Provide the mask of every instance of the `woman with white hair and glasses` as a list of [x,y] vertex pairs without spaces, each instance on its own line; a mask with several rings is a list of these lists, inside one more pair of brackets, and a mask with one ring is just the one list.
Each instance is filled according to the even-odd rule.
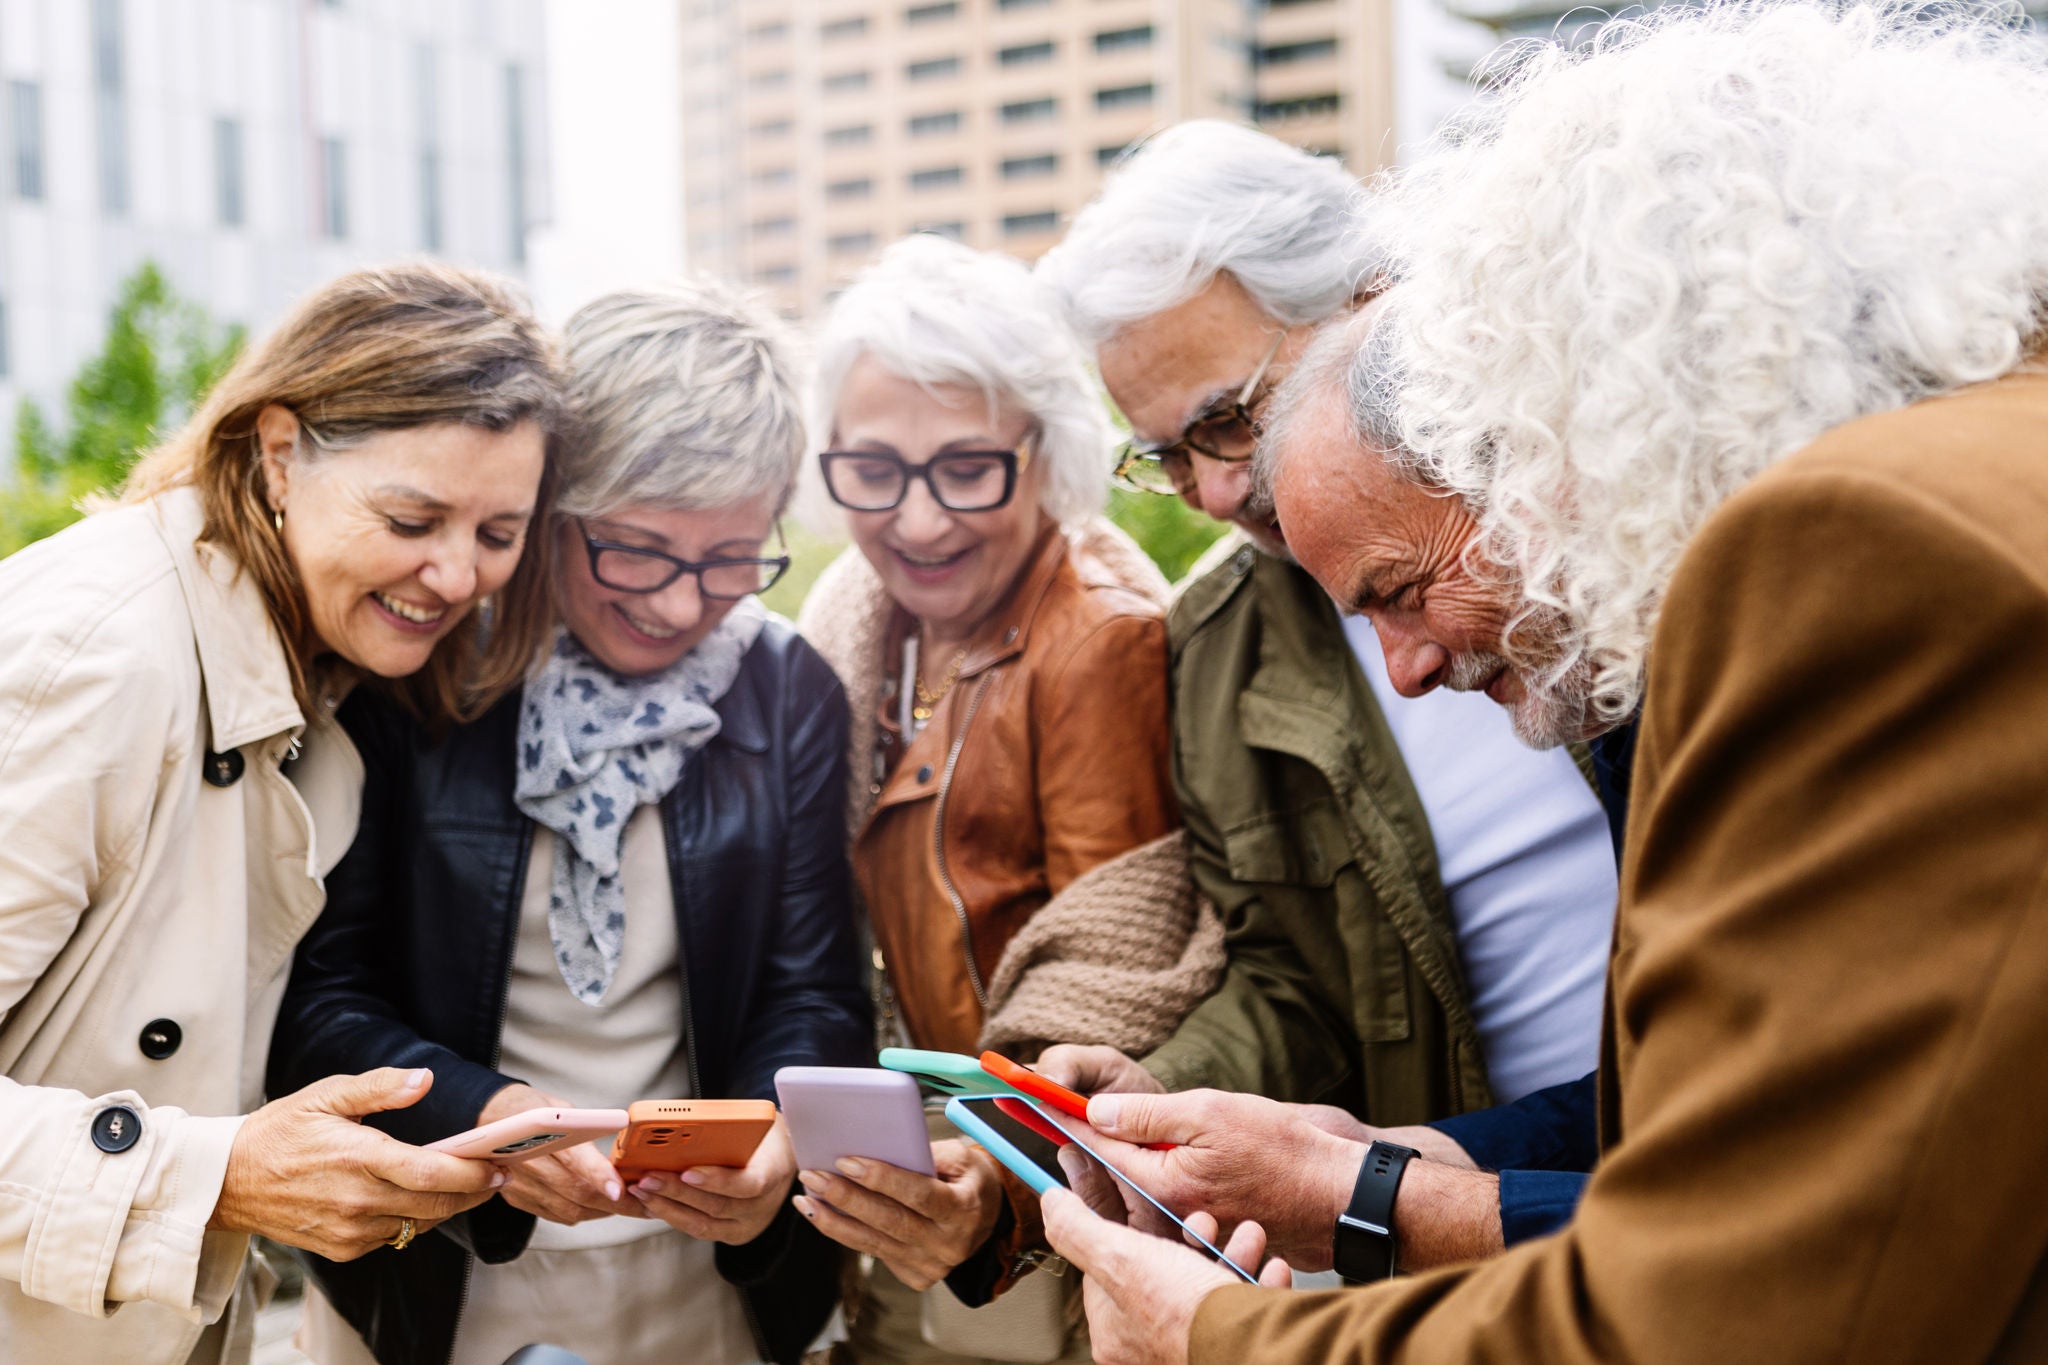
[[[1179,821],[1169,779],[1163,577],[1132,542],[1098,515],[1106,491],[1111,429],[1072,339],[1022,265],[930,235],[898,242],[839,299],[821,335],[815,428],[825,442],[817,467],[855,542],[806,601],[803,627],[847,682],[854,722],[853,868],[885,974],[884,1040],[964,1054],[995,1042],[1058,1041],[1066,1035],[1055,1010],[1032,1026],[991,1034],[1011,974],[1004,952],[1039,911],[1091,870],[1172,833]],[[853,1354],[861,1360],[932,1359],[913,1296],[942,1280],[970,1305],[1008,1289],[1037,1233],[1036,1201],[977,1146],[943,1139],[935,1144],[936,1179],[869,1161],[801,1175],[799,1206],[823,1231],[878,1261],[866,1303],[854,1319]]]
[[[572,317],[566,339],[580,431],[567,447],[554,526],[560,634],[523,689],[470,725],[429,733],[386,706],[344,710],[369,769],[361,835],[329,882],[329,908],[299,953],[271,1061],[273,1088],[361,1065],[432,1066],[435,1089],[391,1127],[422,1143],[544,1105],[621,1108],[643,1098],[771,1098],[780,1066],[870,1061],[871,1026],[851,911],[844,820],[847,703],[829,667],[755,597],[788,567],[776,527],[806,447],[796,373],[783,327],[756,300],[712,281],[611,295]],[[795,1159],[779,1123],[744,1169],[701,1168],[626,1182],[591,1144],[513,1165],[509,1184],[448,1234],[350,1265],[314,1259],[307,1346],[321,1365],[374,1359],[386,1365],[495,1365],[526,1342],[548,1341],[610,1364],[798,1360],[836,1303],[840,1255],[787,1202]]]

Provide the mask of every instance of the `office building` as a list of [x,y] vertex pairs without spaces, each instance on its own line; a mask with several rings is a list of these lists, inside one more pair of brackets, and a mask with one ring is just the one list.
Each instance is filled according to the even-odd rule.
[[687,257],[693,266],[725,271],[769,286],[793,312],[815,313],[857,267],[902,233],[925,229],[1032,259],[1055,241],[1066,219],[1097,189],[1104,168],[1145,133],[1182,118],[1209,116],[1248,119],[1276,134],[1369,171],[1390,157],[1393,108],[1388,0],[869,0],[684,0],[682,89]]

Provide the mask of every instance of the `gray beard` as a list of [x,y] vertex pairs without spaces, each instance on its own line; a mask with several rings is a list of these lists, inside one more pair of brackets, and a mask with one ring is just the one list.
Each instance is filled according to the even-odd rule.
[[[1514,673],[1523,686],[1523,699],[1506,707],[1517,738],[1531,749],[1546,749],[1590,738],[1608,727],[1595,722],[1591,708],[1588,668],[1580,662],[1549,683],[1538,683],[1519,670]],[[1457,692],[1478,692],[1504,668],[1513,668],[1504,656],[1490,651],[1454,656],[1443,685]]]

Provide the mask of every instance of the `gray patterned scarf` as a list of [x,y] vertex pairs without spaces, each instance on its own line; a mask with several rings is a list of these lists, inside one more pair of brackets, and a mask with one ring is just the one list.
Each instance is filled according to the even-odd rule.
[[600,1005],[616,974],[623,943],[625,901],[618,873],[625,823],[640,805],[658,803],[679,781],[689,755],[718,735],[721,721],[713,705],[727,692],[766,621],[766,610],[751,596],[738,603],[719,625],[671,668],[645,677],[621,677],[594,659],[566,628],[523,692],[515,796],[519,810],[557,835],[548,923],[558,968],[571,991],[587,1005]]

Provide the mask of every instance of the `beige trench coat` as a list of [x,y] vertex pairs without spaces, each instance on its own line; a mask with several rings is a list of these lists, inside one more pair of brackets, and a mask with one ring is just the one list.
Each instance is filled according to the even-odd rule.
[[[245,1272],[247,1237],[207,1231],[240,1117],[261,1103],[265,1056],[293,948],[323,906],[322,878],[353,838],[363,776],[359,757],[327,713],[309,728],[293,698],[285,657],[256,588],[223,554],[194,545],[202,521],[197,495],[181,489],[144,504],[105,511],[0,563],[0,1138],[0,1357],[13,1361],[177,1365],[245,1360],[264,1276]],[[304,750],[287,779],[280,765],[301,732]]]

